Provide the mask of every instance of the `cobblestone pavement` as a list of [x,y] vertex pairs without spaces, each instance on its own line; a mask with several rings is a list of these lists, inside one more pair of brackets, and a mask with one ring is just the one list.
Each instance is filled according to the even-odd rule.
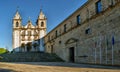
[[70,63],[58,62],[24,62],[10,63],[0,62],[0,72],[120,72],[120,67],[108,66],[95,65],[81,64]]

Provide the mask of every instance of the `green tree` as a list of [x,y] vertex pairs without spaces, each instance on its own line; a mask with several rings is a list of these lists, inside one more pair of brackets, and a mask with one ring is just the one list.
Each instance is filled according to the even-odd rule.
[[10,52],[8,50],[4,48],[0,48],[0,54],[6,53]]

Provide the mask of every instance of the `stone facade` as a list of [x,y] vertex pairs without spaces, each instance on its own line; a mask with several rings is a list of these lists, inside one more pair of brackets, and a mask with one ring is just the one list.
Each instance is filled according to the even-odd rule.
[[30,18],[28,21],[26,26],[23,26],[22,23],[22,19],[18,11],[16,13],[13,19],[13,50],[16,52],[22,52],[37,51],[44,51],[43,40],[42,38],[46,35],[46,18],[42,11],[43,10],[41,10],[37,20],[36,22],[36,26],[34,26],[30,20]]
[[120,0],[88,0],[84,5],[77,10],[75,12],[62,22],[44,37],[44,39],[45,51],[49,53],[55,53],[64,60],[68,62],[86,63],[99,64],[116,65],[120,65],[120,25]]

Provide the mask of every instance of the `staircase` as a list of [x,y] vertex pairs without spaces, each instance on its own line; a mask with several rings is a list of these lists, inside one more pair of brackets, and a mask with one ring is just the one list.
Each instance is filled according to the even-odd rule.
[[42,53],[37,52],[39,53],[35,52],[30,52],[26,53],[15,53],[5,54],[1,54],[0,57],[3,57],[1,58],[0,58],[0,62],[59,62],[63,61],[63,60],[59,58],[56,54]]

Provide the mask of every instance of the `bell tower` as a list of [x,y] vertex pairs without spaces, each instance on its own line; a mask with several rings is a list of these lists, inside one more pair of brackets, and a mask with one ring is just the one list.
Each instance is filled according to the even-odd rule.
[[39,30],[39,39],[43,38],[46,34],[46,29],[47,25],[46,27],[47,19],[42,11],[42,10],[41,8],[40,13],[37,20],[37,26]]
[[47,23],[47,19],[42,11],[42,10],[41,8],[40,13],[39,15],[36,23],[37,23],[37,25],[39,36],[39,43],[40,45],[39,50],[44,52],[44,39],[42,38],[46,35],[46,31],[47,25],[46,27]]
[[13,28],[20,28],[21,26],[21,20],[22,20],[20,15],[18,11],[18,9],[13,19]]
[[20,32],[21,24],[21,20],[22,20],[20,15],[18,11],[19,10],[17,10],[15,15],[13,19],[13,40],[12,38],[13,42],[13,50],[14,48],[15,52],[19,52],[20,50],[20,44],[21,46],[20,42],[21,38],[20,40]]

